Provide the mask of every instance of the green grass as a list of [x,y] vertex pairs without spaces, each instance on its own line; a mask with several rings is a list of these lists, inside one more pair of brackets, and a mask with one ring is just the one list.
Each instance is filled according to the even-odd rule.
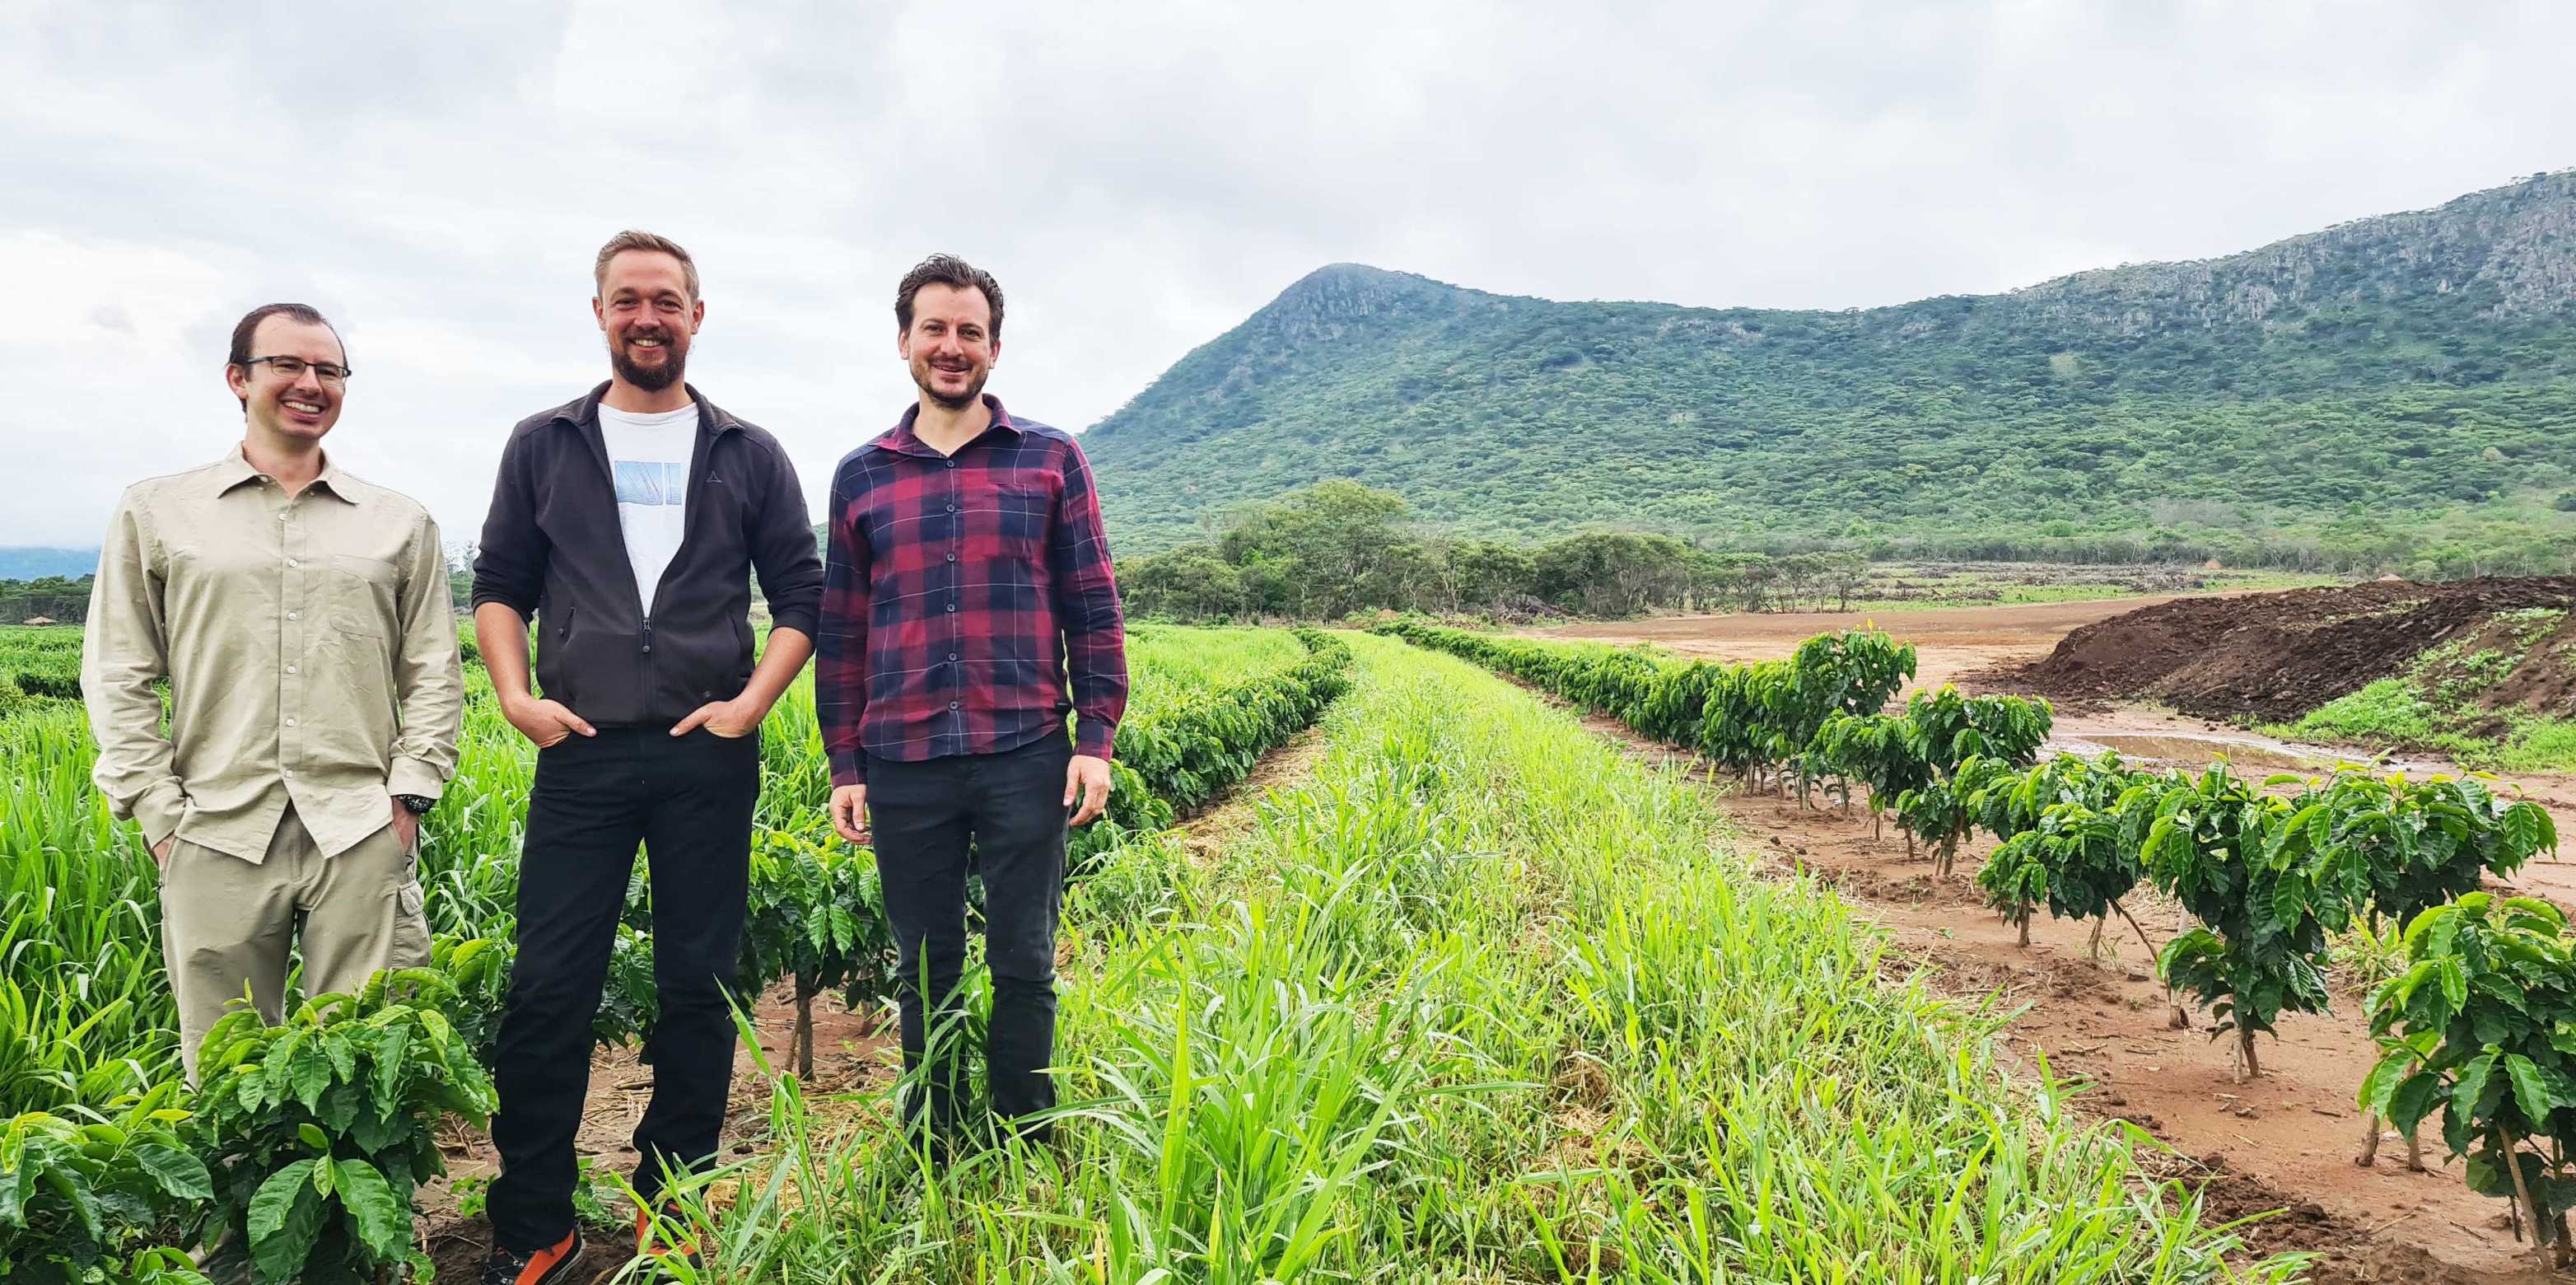
[[1059,1055],[1064,1111],[1055,1148],[990,1150],[928,1177],[886,1130],[884,1094],[813,1103],[782,1080],[773,1097],[771,1150],[726,1177],[732,1207],[715,1220],[707,1279],[813,1281],[2171,1281],[2286,1278],[2286,1263],[2232,1269],[2190,1195],[2143,1178],[2124,1134],[2069,1118],[2064,1085],[2009,1077],[1998,1064],[1999,1011],[1953,1004],[1882,975],[1882,939],[1816,886],[1755,879],[1704,790],[1623,758],[1572,720],[1467,663],[1360,636],[1361,682],[1325,719],[1327,748],[1309,783],[1262,801],[1253,827],[1203,866],[1152,840],[1121,849],[1071,897]]
[[[2498,621],[2508,633],[2501,646],[2473,650],[2461,639],[2430,648],[2411,660],[2402,675],[2379,680],[2290,722],[2264,725],[2258,730],[2288,738],[2353,744],[2388,750],[2438,752],[2467,767],[2508,772],[2576,772],[2576,720],[2515,710],[2487,713],[2478,702],[2528,659],[2531,651],[2556,632],[2566,619],[2565,611],[2530,609],[2500,614]],[[2491,730],[2501,718],[2502,733]],[[2560,663],[2576,662],[2562,654]]]

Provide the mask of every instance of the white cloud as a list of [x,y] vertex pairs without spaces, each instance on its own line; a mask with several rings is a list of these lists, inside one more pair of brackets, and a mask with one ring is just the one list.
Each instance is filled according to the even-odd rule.
[[1459,3],[1282,6],[794,3],[726,8],[632,0],[323,10],[280,3],[131,5],[32,0],[0,11],[0,253],[16,288],[0,319],[1,430],[21,471],[47,480],[0,510],[0,543],[88,543],[122,482],[213,456],[238,429],[215,373],[231,318],[272,298],[307,297],[342,322],[359,372],[335,446],[349,465],[421,495],[456,539],[478,526],[497,442],[516,418],[574,396],[604,375],[586,304],[591,251],[621,226],[663,230],[700,257],[711,309],[691,375],[711,396],[780,433],[818,497],[832,461],[895,416],[910,390],[892,352],[889,292],[902,268],[934,248],[964,253],[999,273],[1011,301],[997,392],[1024,414],[1083,427],[1316,265],[1355,259],[1506,293],[1833,309],[2011,287],[2087,266],[2226,253],[2356,216],[2415,207],[2568,163],[2576,10],[2544,2],[2451,6],[1904,0],[1767,5]]

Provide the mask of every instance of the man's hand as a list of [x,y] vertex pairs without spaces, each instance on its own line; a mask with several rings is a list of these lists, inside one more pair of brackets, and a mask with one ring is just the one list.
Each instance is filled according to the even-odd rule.
[[1097,757],[1076,754],[1069,762],[1063,801],[1064,806],[1073,806],[1077,797],[1081,798],[1081,808],[1069,818],[1068,824],[1072,826],[1084,825],[1099,817],[1105,809],[1111,789],[1111,774],[1107,761]]
[[531,698],[518,702],[504,702],[503,715],[523,736],[540,749],[550,748],[576,733],[586,737],[595,735],[595,728],[565,706],[552,699]]
[[828,808],[833,829],[845,840],[856,845],[869,845],[872,841],[866,808],[866,786],[862,784],[835,787],[830,797]]
[[711,702],[701,706],[673,727],[671,736],[682,736],[702,726],[716,736],[731,739],[747,736],[758,729],[767,712],[767,705],[745,695],[729,701]]
[[417,842],[421,819],[397,798],[391,800],[393,826],[406,853],[411,852]]
[[151,851],[156,863],[156,868],[165,868],[168,859],[175,846],[176,837],[175,832],[151,847]]

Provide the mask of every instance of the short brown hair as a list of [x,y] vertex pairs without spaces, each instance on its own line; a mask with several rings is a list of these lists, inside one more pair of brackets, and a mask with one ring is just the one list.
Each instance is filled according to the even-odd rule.
[[971,288],[980,290],[987,299],[991,315],[990,335],[997,340],[1002,328],[1004,309],[1003,295],[997,281],[988,273],[954,256],[942,253],[930,256],[907,272],[899,283],[895,307],[900,331],[908,332],[912,323],[915,297],[922,286],[937,283],[961,290]]
[[605,274],[611,261],[620,253],[628,251],[644,251],[668,254],[679,262],[683,270],[685,287],[690,299],[694,301],[700,296],[700,280],[692,258],[679,244],[665,237],[639,230],[629,229],[619,233],[608,241],[598,252],[594,269],[595,291],[604,289]]
[[331,331],[346,355],[345,341],[340,339],[336,330],[317,309],[305,304],[280,302],[263,305],[250,311],[237,324],[232,333],[227,361],[229,365],[246,365],[252,358],[251,348],[257,330],[264,321],[274,316],[284,316],[299,323],[323,326]]

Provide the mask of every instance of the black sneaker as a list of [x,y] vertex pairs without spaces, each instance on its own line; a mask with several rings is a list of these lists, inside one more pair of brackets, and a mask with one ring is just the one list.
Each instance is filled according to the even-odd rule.
[[527,1253],[509,1250],[495,1245],[482,1273],[480,1285],[568,1285],[582,1257],[582,1245],[578,1228],[555,1246]]

